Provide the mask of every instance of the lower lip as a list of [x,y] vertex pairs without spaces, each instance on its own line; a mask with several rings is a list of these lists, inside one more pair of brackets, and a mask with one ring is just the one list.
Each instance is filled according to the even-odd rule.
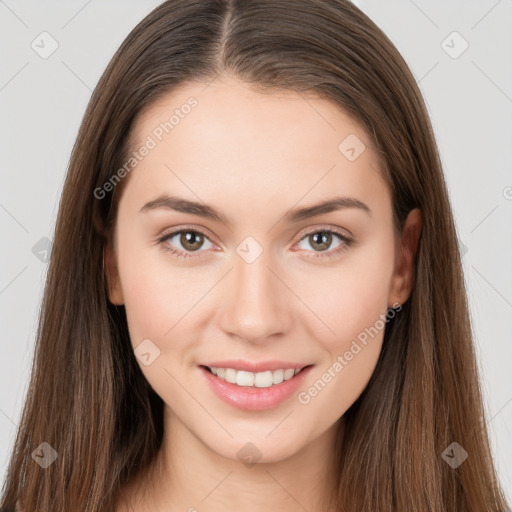
[[270,409],[277,406],[288,398],[298,389],[313,366],[311,365],[302,370],[292,378],[281,383],[267,388],[249,387],[240,386],[228,382],[219,378],[203,367],[199,365],[199,369],[210,387],[219,398],[230,405],[249,411],[258,411]]

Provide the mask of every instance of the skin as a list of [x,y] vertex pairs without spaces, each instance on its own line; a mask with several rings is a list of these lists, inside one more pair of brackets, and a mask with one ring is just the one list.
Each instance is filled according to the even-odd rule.
[[[226,73],[209,85],[190,83],[159,100],[140,116],[133,128],[136,149],[172,111],[194,96],[199,104],[140,162],[127,178],[120,200],[113,241],[105,250],[111,303],[125,305],[133,348],[149,337],[161,353],[148,367],[138,362],[147,380],[165,403],[164,442],[151,471],[126,488],[118,509],[144,511],[297,510],[319,511],[335,480],[330,457],[339,421],[365,388],[374,370],[382,347],[384,328],[307,404],[300,404],[296,393],[276,407],[260,412],[243,411],[221,401],[200,377],[197,364],[217,359],[292,360],[315,365],[299,391],[307,390],[346,352],[360,333],[373,325],[391,307],[407,300],[412,289],[414,257],[421,228],[420,210],[410,212],[399,240],[392,230],[392,205],[389,189],[380,174],[378,158],[364,129],[347,114],[327,100],[288,91],[265,95]],[[164,192],[211,205],[231,219],[232,226],[196,215],[163,209],[140,213],[141,207]],[[354,197],[367,204],[372,213],[348,207],[291,224],[281,220],[288,209],[312,205],[336,195]],[[333,228],[352,235],[355,242],[331,259],[322,254],[336,251],[343,243],[335,234],[323,253],[320,240],[310,240],[305,230]],[[159,244],[162,234],[191,227],[208,235],[195,253],[177,235]],[[367,147],[355,161],[349,161],[337,147],[350,134],[355,134]],[[249,265],[235,250],[248,235],[254,238],[264,251]],[[259,463],[247,468],[236,454],[249,441],[262,453]],[[166,244],[194,256],[183,260],[163,249]]]

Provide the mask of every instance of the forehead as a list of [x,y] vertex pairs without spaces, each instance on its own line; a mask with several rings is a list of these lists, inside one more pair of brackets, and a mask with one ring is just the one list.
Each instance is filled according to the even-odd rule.
[[[228,144],[237,145],[244,149],[251,147],[254,155],[264,148],[266,153],[278,148],[282,150],[291,149],[288,144],[299,139],[307,145],[293,148],[293,152],[301,156],[315,148],[335,150],[343,137],[351,133],[356,134],[367,147],[371,145],[371,141],[359,123],[334,103],[317,95],[301,93],[289,90],[268,90],[263,92],[254,86],[227,75],[219,77],[210,84],[198,83],[187,83],[172,91],[151,104],[139,116],[132,130],[132,138],[137,146],[142,143],[147,135],[159,130],[159,124],[169,122],[173,126],[161,127],[163,139],[172,132],[175,143],[184,141],[179,137],[192,130],[199,141],[212,144],[222,142],[224,146]],[[154,137],[160,138],[157,132]],[[195,105],[190,107],[192,101]]]
[[290,206],[303,198],[312,200],[337,192],[344,195],[386,197],[387,188],[380,174],[378,158],[368,135],[358,122],[335,104],[321,97],[289,91],[262,92],[247,84],[228,76],[222,76],[209,85],[204,83],[188,83],[160,98],[139,115],[132,129],[132,150],[136,150],[149,142],[152,147],[146,156],[139,161],[129,180],[141,195],[155,194],[167,185],[179,188],[193,199],[206,199],[225,198],[227,193],[254,198],[256,194],[268,200],[279,199]]

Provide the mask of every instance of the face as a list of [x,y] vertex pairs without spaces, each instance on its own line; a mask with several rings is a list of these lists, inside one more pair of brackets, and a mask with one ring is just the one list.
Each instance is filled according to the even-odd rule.
[[[375,368],[381,349],[388,307],[403,303],[408,293],[408,265],[393,232],[391,194],[379,171],[379,164],[369,138],[360,125],[328,100],[289,92],[262,94],[234,78],[223,76],[208,86],[192,83],[172,92],[142,113],[133,129],[133,151],[137,151],[136,164],[126,177],[120,200],[112,248],[106,253],[110,277],[110,301],[125,305],[132,345],[142,372],[164,402],[173,427],[190,433],[214,453],[235,460],[255,445],[261,462],[282,460],[304,449],[306,445],[332,429],[365,388]],[[331,206],[311,208],[326,202]]]

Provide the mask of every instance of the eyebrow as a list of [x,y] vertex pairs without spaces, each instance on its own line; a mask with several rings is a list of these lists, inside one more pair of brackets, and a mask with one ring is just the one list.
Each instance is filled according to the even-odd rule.
[[[232,225],[231,221],[221,212],[206,204],[199,202],[188,200],[180,197],[163,194],[155,199],[148,202],[140,209],[140,213],[144,213],[150,211],[158,209],[165,209],[200,216],[214,221],[223,223],[228,226]],[[320,215],[348,208],[354,208],[362,210],[371,216],[371,210],[365,203],[355,198],[347,197],[335,197],[311,206],[292,209],[285,213],[282,219],[286,222],[293,223]]]

